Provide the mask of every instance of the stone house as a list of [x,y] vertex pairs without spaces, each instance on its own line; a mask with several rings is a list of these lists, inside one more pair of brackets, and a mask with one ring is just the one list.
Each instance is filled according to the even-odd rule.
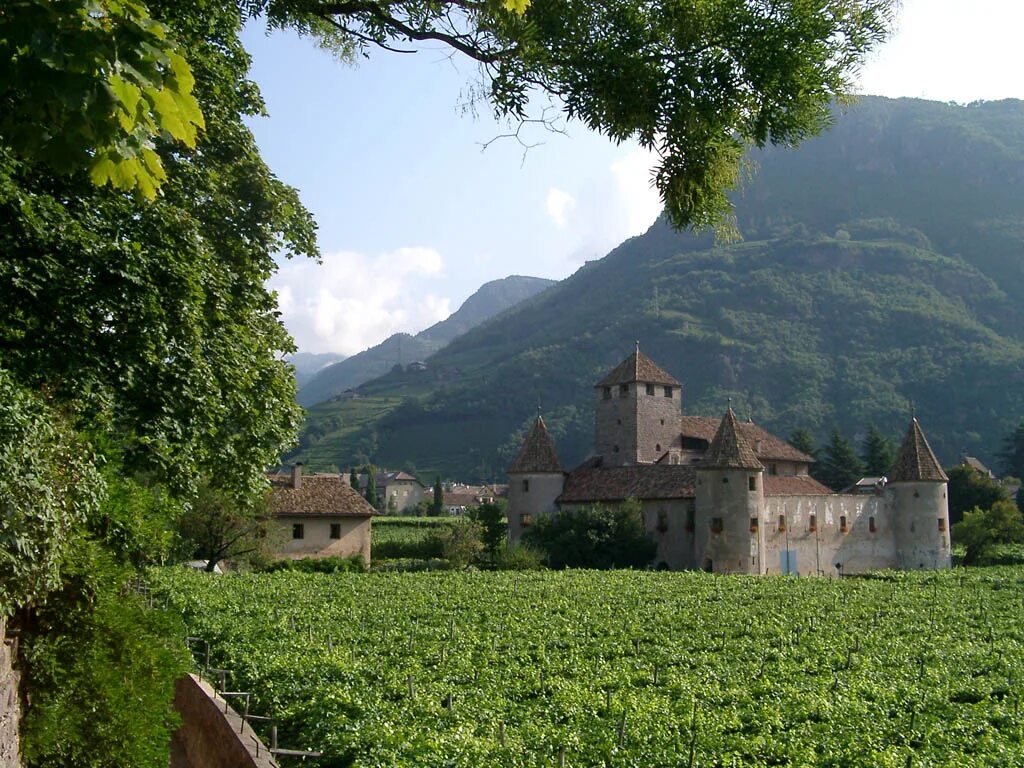
[[808,475],[813,459],[750,421],[740,422],[730,405],[721,419],[681,415],[682,388],[679,382],[638,350],[595,385],[595,454],[569,472],[564,471],[542,418],[538,416],[509,472],[509,540],[514,544],[538,516],[597,503],[616,504],[632,498],[640,503],[646,529],[659,546],[654,566],[680,570],[697,568],[717,572],[832,576],[888,568],[945,568],[951,566],[946,478],[916,419],[912,418],[896,461],[887,478],[869,493],[836,494]]
[[[400,470],[396,471],[383,470],[374,474],[374,481],[379,505],[382,510],[393,510],[397,512],[406,512],[416,507],[425,496],[425,488],[417,478],[406,472]],[[365,494],[366,486],[368,479],[366,474],[359,474],[358,479],[361,491]]]
[[301,465],[296,465],[290,473],[278,473],[269,475],[271,485],[270,508],[273,521],[278,530],[274,541],[281,541],[276,554],[281,557],[296,559],[307,557],[347,557],[361,555],[368,568],[371,556],[371,521],[375,511],[350,485],[347,478],[338,474],[323,474],[303,475]]

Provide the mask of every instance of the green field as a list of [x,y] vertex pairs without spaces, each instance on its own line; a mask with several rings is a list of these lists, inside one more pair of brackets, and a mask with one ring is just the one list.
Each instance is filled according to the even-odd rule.
[[323,750],[322,766],[843,766],[1024,766],[1024,734],[1019,703],[1024,673],[1024,568],[997,568],[838,581],[634,572],[456,573],[210,575],[169,569],[150,572],[155,592],[183,614],[189,632],[211,642],[213,665],[230,669],[229,688],[255,692],[252,711],[280,718],[283,743]]
[[372,561],[376,567],[389,561],[405,559],[422,560],[441,557],[441,549],[437,535],[459,521],[456,517],[430,517],[382,516],[374,519],[372,525]]

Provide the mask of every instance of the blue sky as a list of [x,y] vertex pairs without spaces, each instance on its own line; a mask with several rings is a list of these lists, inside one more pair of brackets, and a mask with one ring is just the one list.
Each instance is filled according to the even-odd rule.
[[[302,351],[353,354],[399,331],[416,332],[445,317],[484,282],[516,273],[562,279],[589,259],[598,258],[627,237],[644,232],[661,210],[656,194],[649,186],[651,158],[633,144],[616,145],[576,124],[566,125],[567,136],[536,129],[527,132],[528,152],[513,139],[498,139],[484,150],[482,145],[510,129],[494,121],[485,104],[475,117],[463,108],[476,69],[438,47],[407,55],[377,52],[353,65],[340,63],[305,39],[252,26],[243,38],[253,57],[252,77],[261,88],[270,116],[250,122],[266,161],[278,176],[296,188],[318,222],[323,262],[286,261],[269,285],[278,292],[283,319]],[[862,93],[967,102],[979,99],[1024,98],[1024,52],[1017,37],[1024,23],[1024,3],[1016,0],[905,0],[895,37],[874,55],[861,76]]]

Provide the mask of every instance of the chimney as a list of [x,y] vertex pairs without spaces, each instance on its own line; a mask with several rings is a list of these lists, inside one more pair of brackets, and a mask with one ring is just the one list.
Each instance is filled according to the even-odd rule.
[[298,462],[293,466],[292,475],[292,487],[295,489],[301,489],[302,469],[302,463]]
[[756,439],[754,449],[756,454],[761,454],[762,450],[762,440]]

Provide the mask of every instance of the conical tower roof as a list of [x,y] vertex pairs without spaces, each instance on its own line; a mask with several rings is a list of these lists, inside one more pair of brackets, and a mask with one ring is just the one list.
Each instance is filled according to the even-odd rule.
[[927,441],[915,416],[912,419],[896,460],[888,476],[889,482],[918,482],[922,481],[947,482],[948,478]]
[[681,386],[677,380],[640,351],[638,346],[636,351],[617,366],[600,381],[594,387],[602,387],[639,382],[676,386]]
[[515,461],[508,471],[509,474],[552,473],[564,473],[563,469],[558,458],[552,441],[542,417],[538,415]]
[[737,469],[763,470],[763,466],[756,456],[755,452],[741,430],[730,404],[707,451],[697,467],[702,468]]

